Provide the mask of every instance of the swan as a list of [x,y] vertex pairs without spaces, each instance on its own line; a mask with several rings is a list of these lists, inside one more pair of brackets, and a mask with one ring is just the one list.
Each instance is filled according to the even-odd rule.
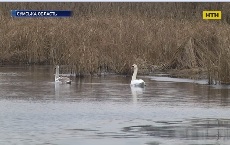
[[132,66],[134,70],[132,77],[131,84],[129,85],[133,86],[144,87],[145,86],[145,82],[141,79],[136,79],[138,68],[136,64],[133,64]]
[[55,82],[60,82],[68,84],[71,84],[71,82],[70,78],[66,77],[64,77],[61,75],[59,75],[59,67],[57,64],[56,69],[55,78]]

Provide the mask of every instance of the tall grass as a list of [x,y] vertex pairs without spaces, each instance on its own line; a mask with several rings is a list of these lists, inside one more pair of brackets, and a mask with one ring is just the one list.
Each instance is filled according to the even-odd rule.
[[[78,74],[93,74],[102,71],[109,71],[117,73],[127,74],[131,72],[130,66],[134,63],[137,63],[141,70],[151,70],[153,65],[158,65],[167,66],[167,69],[190,69],[199,67],[207,70],[210,78],[226,83],[230,82],[229,73],[230,65],[228,61],[230,56],[229,51],[230,42],[229,39],[230,30],[229,26],[230,18],[227,14],[230,7],[230,3],[0,3],[0,12],[5,15],[1,15],[0,32],[0,60],[2,64],[10,63],[35,64],[49,64],[70,65]],[[70,18],[11,18],[9,13],[11,9],[56,10],[74,10],[74,15]],[[223,16],[223,20],[219,21],[208,21],[202,20],[202,11],[210,9],[222,10]]]

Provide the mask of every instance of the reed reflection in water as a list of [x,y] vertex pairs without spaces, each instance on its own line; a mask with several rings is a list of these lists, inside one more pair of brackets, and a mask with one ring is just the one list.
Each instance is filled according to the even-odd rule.
[[229,90],[229,86],[207,85],[205,81],[198,81],[183,79],[174,79],[161,77],[143,76],[139,76],[145,81],[147,86],[144,88],[136,88],[130,87],[130,76],[113,76],[76,78],[72,78],[73,81],[71,85],[65,84],[56,84],[54,81],[54,68],[50,67],[35,66],[33,67],[0,67],[0,144],[7,145],[22,145],[26,144],[35,145],[41,144],[70,145],[80,144],[89,145],[95,144],[126,145],[186,145],[225,145],[230,144],[229,131],[229,111],[230,105]]

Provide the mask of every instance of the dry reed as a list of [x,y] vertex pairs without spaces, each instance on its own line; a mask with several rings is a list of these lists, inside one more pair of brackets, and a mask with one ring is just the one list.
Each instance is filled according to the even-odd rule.
[[[148,73],[154,65],[164,66],[165,69],[182,69],[205,68],[208,72],[210,80],[217,80],[222,83],[230,83],[230,77],[229,77],[230,65],[229,61],[230,31],[229,27],[230,17],[224,12],[229,12],[230,3],[128,3],[0,3],[0,12],[4,14],[0,16],[1,21],[0,28],[0,60],[2,64],[10,63],[37,64],[50,64],[69,65],[74,69],[77,74],[90,74],[99,73],[103,71],[113,72],[123,74],[129,74],[131,71],[130,67],[133,63],[137,63],[140,67],[141,73]],[[9,11],[12,9],[24,9],[43,10],[47,9],[64,10],[74,10],[74,15],[70,18],[10,18]],[[222,10],[223,16],[223,21],[204,21],[201,16],[202,11],[207,9],[215,9]]]

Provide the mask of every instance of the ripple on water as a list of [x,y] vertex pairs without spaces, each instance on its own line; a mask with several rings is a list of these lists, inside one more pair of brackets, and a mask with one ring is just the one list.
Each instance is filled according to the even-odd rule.
[[[71,85],[59,84],[54,83],[53,68],[45,69],[9,68],[8,73],[6,68],[0,75],[0,140],[0,144],[7,145],[22,145],[26,144],[33,145],[41,145],[45,144],[60,145],[73,145],[77,144],[92,145],[96,144],[105,145],[143,145],[202,145],[206,144],[211,145],[230,145],[229,130],[230,126],[229,115],[230,100],[228,87],[212,86],[206,85],[202,82],[185,79],[174,79],[162,77],[143,77],[147,85],[144,89],[130,87],[130,77],[112,76],[85,78],[73,78],[73,82]],[[11,74],[13,71],[11,69],[15,70],[15,74]]]
[[187,119],[183,121],[157,121],[156,120],[155,125],[142,125],[123,127],[122,131],[126,132],[130,132],[138,134],[145,134],[146,136],[150,136],[164,138],[171,138],[175,139],[176,138],[190,140],[218,140],[220,139],[225,140],[229,140],[230,138],[230,119],[204,118],[197,118],[195,119]]

